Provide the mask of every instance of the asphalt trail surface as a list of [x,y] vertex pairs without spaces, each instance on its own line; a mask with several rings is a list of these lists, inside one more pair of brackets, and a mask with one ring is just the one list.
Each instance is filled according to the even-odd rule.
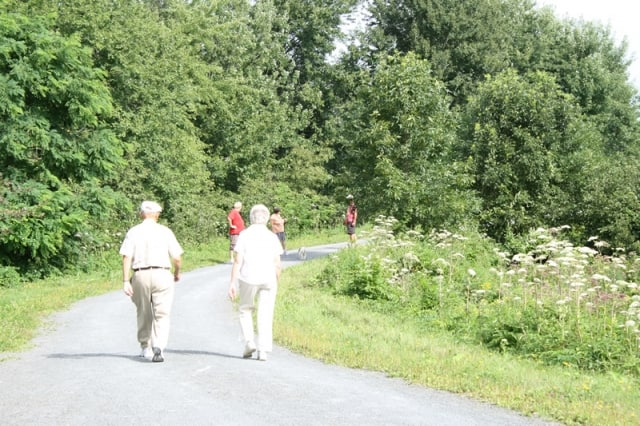
[[[119,291],[83,300],[73,305],[69,310],[52,315],[27,351],[14,354],[0,354],[0,425],[386,425],[542,425],[551,423],[522,416],[514,412],[449,393],[411,385],[380,373],[339,367],[303,357],[277,345],[267,362],[241,358],[243,347],[236,315],[226,295],[231,264],[224,264],[185,273],[177,286],[172,316],[171,333],[164,363],[152,363],[140,357],[135,335],[135,309],[129,298]],[[306,261],[345,248],[344,243],[308,248]],[[296,252],[284,257],[285,267],[299,262]]]

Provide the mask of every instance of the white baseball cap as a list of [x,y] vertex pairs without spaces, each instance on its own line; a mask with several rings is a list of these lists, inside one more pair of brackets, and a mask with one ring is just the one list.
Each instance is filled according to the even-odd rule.
[[140,207],[140,211],[142,212],[149,213],[158,213],[162,211],[162,210],[161,206],[157,203],[153,201],[143,201]]

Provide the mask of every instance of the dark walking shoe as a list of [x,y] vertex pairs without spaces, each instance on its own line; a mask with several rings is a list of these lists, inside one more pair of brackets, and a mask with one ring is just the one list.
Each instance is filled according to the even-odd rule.
[[159,347],[154,347],[153,350],[153,355],[152,362],[163,362],[164,360],[162,349],[158,348]]

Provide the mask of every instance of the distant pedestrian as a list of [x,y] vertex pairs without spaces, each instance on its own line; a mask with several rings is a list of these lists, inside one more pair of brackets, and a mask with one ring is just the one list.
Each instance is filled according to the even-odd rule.
[[356,230],[356,226],[358,214],[357,208],[355,204],[354,197],[351,193],[346,197],[349,201],[349,205],[347,208],[345,215],[345,219],[346,231],[349,237],[349,242],[350,246],[354,246],[357,242]]
[[281,244],[283,252],[286,257],[286,242],[285,223],[287,219],[281,216],[281,209],[278,207],[274,207],[273,212],[270,218],[270,223],[272,232],[276,234]]
[[229,251],[230,257],[230,262],[233,263],[234,261],[234,250],[239,234],[245,229],[244,221],[240,213],[242,209],[242,203],[239,201],[237,201],[229,213],[227,217],[229,225],[229,231],[230,247]]
[[[183,251],[174,234],[168,227],[157,223],[161,210],[160,205],[152,201],[144,201],[140,208],[141,223],[129,229],[119,251],[122,256],[123,290],[136,306],[137,316],[137,337],[142,350],[141,356],[156,362],[164,362],[164,353],[168,340],[170,324],[170,316],[174,295],[174,283],[180,280],[181,258]],[[130,281],[131,270],[133,270],[133,276]],[[170,269],[173,265],[173,275]]]
[[[283,251],[280,242],[274,233],[269,230],[266,225],[270,218],[269,211],[266,206],[259,204],[252,207],[250,214],[250,226],[240,234],[235,247],[235,259],[232,269],[228,294],[232,300],[239,294],[239,319],[241,330],[245,345],[243,354],[243,358],[251,358],[254,352],[258,351],[258,360],[266,361],[268,355],[272,350],[272,332],[275,303],[281,268],[280,257]],[[257,339],[254,333],[254,313],[256,313]]]

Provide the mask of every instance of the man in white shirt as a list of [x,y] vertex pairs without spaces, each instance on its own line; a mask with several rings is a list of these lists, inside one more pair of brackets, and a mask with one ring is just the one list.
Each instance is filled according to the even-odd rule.
[[[281,270],[280,256],[283,252],[281,244],[276,235],[268,229],[266,225],[270,217],[269,209],[261,203],[252,207],[250,214],[250,226],[240,233],[239,237],[234,249],[236,254],[232,269],[228,294],[232,300],[239,294],[239,319],[241,330],[245,343],[243,358],[251,358],[254,352],[258,351],[258,360],[266,361],[268,355],[272,350],[272,334],[273,318],[277,288]],[[254,334],[253,315],[257,311],[257,342]]]
[[[143,221],[128,231],[119,252],[122,256],[123,290],[136,306],[138,331],[137,337],[142,349],[142,356],[155,362],[164,362],[164,350],[168,342],[171,309],[174,295],[174,283],[180,280],[181,256],[183,251],[174,234],[168,227],[157,223],[161,210],[161,206],[152,201],[144,201],[140,208],[140,214]],[[129,279],[131,270],[134,270],[133,279]],[[173,265],[173,274],[170,272]]]

